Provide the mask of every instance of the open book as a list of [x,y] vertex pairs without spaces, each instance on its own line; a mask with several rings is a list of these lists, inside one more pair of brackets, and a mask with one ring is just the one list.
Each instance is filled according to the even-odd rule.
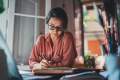
[[57,74],[55,75],[60,74],[68,74],[73,73],[73,72],[75,68],[63,67],[50,67],[52,68],[42,69],[37,69],[33,70],[33,72],[35,75],[44,74]]
[[50,67],[52,68],[44,69],[37,69],[33,70],[33,72],[35,75],[44,74],[56,74],[54,75],[61,74],[70,74],[84,72],[89,71],[93,71],[97,72],[102,71],[100,69],[88,68],[77,68],[63,67]]

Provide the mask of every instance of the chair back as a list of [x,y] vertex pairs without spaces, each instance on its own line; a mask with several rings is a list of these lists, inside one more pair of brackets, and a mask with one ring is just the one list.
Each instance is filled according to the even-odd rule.
[[3,80],[9,80],[8,73],[7,63],[6,56],[4,53],[4,52],[1,48],[0,50],[0,78]]

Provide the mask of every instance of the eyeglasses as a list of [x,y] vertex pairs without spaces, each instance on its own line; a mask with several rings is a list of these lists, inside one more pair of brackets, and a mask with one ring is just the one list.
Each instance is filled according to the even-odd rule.
[[56,27],[52,25],[48,25],[48,28],[51,30],[55,30],[55,29],[59,31],[63,31],[64,30],[63,26],[56,26]]

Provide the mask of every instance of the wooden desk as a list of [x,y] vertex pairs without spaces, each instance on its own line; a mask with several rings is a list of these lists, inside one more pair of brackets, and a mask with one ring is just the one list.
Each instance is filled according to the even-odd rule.
[[43,70],[42,74],[41,72],[36,75],[33,74],[30,69],[28,65],[21,65],[23,66],[18,66],[19,71],[22,76],[25,80],[47,80],[45,79],[52,80],[58,80],[63,76],[68,75],[77,74],[85,72],[91,72],[89,71],[94,72],[98,72],[101,70],[97,69],[83,68],[70,68],[72,69],[67,71],[73,71],[69,73],[67,73],[65,72],[66,73],[62,72],[64,73],[60,73],[62,74],[58,73],[56,72],[58,71],[54,72],[55,68],[54,70],[49,69],[48,71],[47,69],[45,73],[43,69],[42,72]]

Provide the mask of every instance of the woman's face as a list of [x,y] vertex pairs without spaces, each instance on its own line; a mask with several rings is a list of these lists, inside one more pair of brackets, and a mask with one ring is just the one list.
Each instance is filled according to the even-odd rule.
[[63,27],[63,23],[61,19],[54,17],[50,19],[48,23],[49,31],[49,33],[53,36],[57,37],[61,35],[64,29]]

